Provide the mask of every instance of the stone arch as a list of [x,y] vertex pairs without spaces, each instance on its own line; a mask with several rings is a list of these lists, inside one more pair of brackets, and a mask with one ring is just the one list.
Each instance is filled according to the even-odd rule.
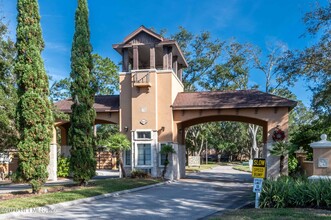
[[[260,108],[246,108],[238,109],[240,108],[224,109],[186,109],[173,111],[174,119],[175,122],[174,127],[175,132],[174,135],[174,141],[184,148],[180,151],[185,153],[185,147],[184,143],[185,134],[184,129],[190,126],[202,123],[217,121],[233,121],[250,123],[262,126],[263,130],[263,140],[264,144],[263,151],[263,155],[267,160],[268,167],[267,172],[267,176],[278,176],[279,170],[279,161],[278,157],[270,155],[269,150],[272,146],[273,143],[272,136],[274,130],[277,126],[285,132],[287,137],[288,131],[288,116],[289,108],[285,107],[280,107]],[[184,176],[185,170],[181,169],[181,176]],[[284,168],[286,171],[287,167]]]
[[[222,121],[242,122],[247,123],[258,125],[262,127],[264,132],[263,133],[263,142],[266,143],[267,141],[267,134],[268,121],[262,120],[258,118],[255,118],[243,116],[225,115],[212,115],[214,116],[209,116],[194,118],[189,120],[183,121],[177,125],[180,126],[182,130],[191,126],[203,123]],[[178,142],[183,143],[183,140],[178,140]],[[180,137],[178,138],[182,138],[184,137]]]

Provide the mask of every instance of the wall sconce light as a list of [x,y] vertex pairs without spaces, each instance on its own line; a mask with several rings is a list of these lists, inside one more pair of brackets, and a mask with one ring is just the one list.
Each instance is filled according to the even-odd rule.
[[128,131],[128,127],[126,125],[124,128],[125,133],[126,132]]
[[163,131],[164,133],[165,128],[163,125],[161,128],[162,133]]
[[181,134],[182,132],[182,128],[179,128],[178,132]]

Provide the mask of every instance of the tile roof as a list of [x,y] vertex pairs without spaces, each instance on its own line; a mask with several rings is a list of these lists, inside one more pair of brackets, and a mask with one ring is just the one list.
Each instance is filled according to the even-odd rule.
[[[99,96],[95,96],[95,100],[94,107],[97,113],[98,112],[105,112],[118,111],[119,109],[119,95],[97,95]],[[71,106],[73,103],[72,99],[71,98],[69,99],[63,100],[55,103],[55,105],[58,109],[59,110],[66,113],[70,113],[71,111]]]
[[183,92],[178,94],[173,104],[173,110],[192,109],[218,109],[241,108],[246,108],[269,107],[287,107],[291,108],[295,107],[297,102],[284,98],[274,95],[255,90],[234,90],[230,91],[222,91],[200,92]]

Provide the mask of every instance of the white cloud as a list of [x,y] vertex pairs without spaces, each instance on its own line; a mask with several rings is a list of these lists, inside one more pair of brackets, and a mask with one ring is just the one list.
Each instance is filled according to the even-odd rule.
[[57,52],[61,52],[66,53],[70,52],[70,47],[68,47],[63,44],[55,42],[45,42],[45,50],[51,50]]

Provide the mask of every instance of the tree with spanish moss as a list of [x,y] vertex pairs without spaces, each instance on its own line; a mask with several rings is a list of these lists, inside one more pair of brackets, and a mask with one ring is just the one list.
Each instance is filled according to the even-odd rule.
[[85,184],[95,175],[96,163],[94,152],[95,142],[93,135],[93,126],[96,115],[95,111],[93,107],[94,101],[94,97],[97,87],[95,79],[91,72],[93,68],[92,55],[92,47],[90,43],[90,33],[88,21],[88,9],[87,0],[78,0],[78,6],[75,15],[75,30],[71,53],[71,71],[70,75],[72,83],[70,89],[71,95],[74,102],[71,108],[72,112],[70,120],[71,124],[69,131],[69,143],[71,146],[71,153],[70,166],[73,176],[74,181],[79,182],[80,185]]
[[16,40],[17,55],[14,70],[17,76],[18,94],[19,100],[17,108],[17,119],[20,135],[20,140],[18,145],[19,165],[18,171],[21,177],[31,185],[33,193],[38,193],[48,177],[47,168],[49,161],[50,142],[52,135],[53,118],[51,109],[51,104],[48,98],[49,94],[49,88],[48,77],[45,71],[44,64],[41,56],[41,52],[44,48],[44,44],[40,22],[39,8],[37,0],[17,0],[17,6],[18,14],[17,19]]

